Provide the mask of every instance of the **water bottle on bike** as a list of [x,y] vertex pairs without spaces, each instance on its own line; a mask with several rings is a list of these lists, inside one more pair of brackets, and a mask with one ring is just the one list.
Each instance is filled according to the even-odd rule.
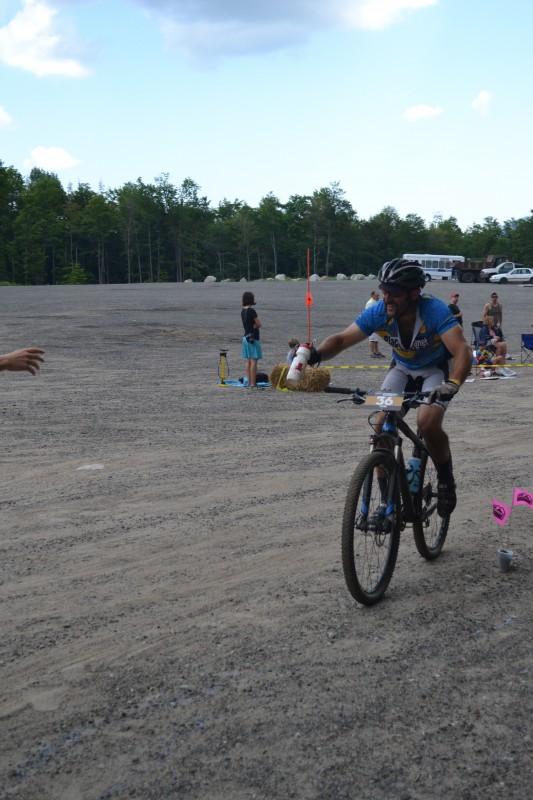
[[415,494],[418,492],[420,483],[420,475],[421,459],[414,456],[408,459],[406,467],[406,474],[411,494]]

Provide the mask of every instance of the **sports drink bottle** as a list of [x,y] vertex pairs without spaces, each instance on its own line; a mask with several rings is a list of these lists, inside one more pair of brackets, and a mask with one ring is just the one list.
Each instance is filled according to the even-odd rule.
[[290,384],[297,384],[301,378],[304,370],[307,365],[310,355],[310,345],[306,344],[302,344],[298,348],[287,373],[286,382]]

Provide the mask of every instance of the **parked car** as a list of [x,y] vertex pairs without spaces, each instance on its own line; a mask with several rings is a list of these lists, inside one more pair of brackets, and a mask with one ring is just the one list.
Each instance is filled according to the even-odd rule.
[[480,273],[480,280],[488,282],[493,275],[499,275],[508,273],[512,270],[523,266],[525,265],[517,263],[510,261],[505,261],[494,267],[483,268]]
[[453,276],[453,270],[450,268],[445,268],[423,267],[424,272],[427,283],[433,280],[452,280]]
[[533,284],[533,268],[529,267],[519,267],[513,269],[509,272],[502,274],[495,274],[490,277],[490,282],[503,284],[508,282],[517,283],[528,283]]

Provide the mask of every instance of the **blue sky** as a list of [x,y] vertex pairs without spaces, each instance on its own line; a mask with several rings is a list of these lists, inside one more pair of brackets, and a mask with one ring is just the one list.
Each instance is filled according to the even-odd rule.
[[435,214],[455,215],[463,228],[490,215],[502,220],[527,216],[533,206],[533,112],[530,86],[533,55],[533,3],[523,0],[226,0],[0,0],[0,160],[27,175],[33,165],[56,172],[64,184],[83,182],[113,188],[138,177],[148,182],[164,171],[175,184],[191,176],[215,207],[224,197],[244,200],[254,206],[270,190],[284,203],[291,194],[306,194],[338,180],[359,216],[365,219],[391,204],[402,215],[413,212],[430,221]]

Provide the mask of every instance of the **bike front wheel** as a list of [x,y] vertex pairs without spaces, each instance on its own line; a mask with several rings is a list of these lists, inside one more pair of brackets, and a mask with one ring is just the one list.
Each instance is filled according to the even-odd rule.
[[440,517],[437,511],[437,490],[438,480],[436,467],[430,455],[425,451],[421,454],[420,477],[420,488],[415,500],[417,513],[413,528],[415,544],[420,555],[427,560],[433,560],[440,556],[448,531],[450,516]]
[[396,480],[397,465],[392,454],[377,450],[367,455],[358,466],[349,485],[344,512],[342,531],[342,561],[345,580],[350,593],[359,602],[365,605],[372,605],[380,600],[388,587],[395,565],[399,546],[401,509],[397,489],[393,491],[394,502],[388,502],[391,482]]

